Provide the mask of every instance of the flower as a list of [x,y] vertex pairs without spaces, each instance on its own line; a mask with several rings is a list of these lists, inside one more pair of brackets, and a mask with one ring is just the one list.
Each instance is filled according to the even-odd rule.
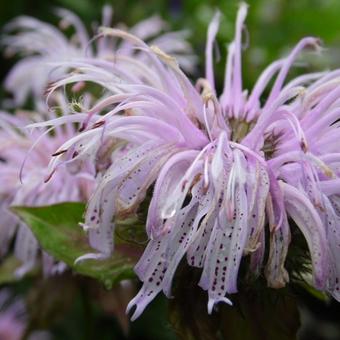
[[[250,94],[242,88],[241,56],[242,32],[248,6],[242,3],[237,16],[235,40],[229,45],[224,88],[219,99],[215,90],[213,64],[213,44],[218,30],[219,14],[214,17],[208,29],[206,53],[206,75],[194,87],[172,58],[156,46],[149,46],[133,35],[114,29],[106,29],[102,34],[121,38],[144,52],[152,71],[148,72],[139,65],[139,72],[145,76],[133,80],[117,66],[108,71],[97,65],[81,62],[70,64],[77,72],[57,82],[53,88],[82,80],[95,82],[105,89],[107,95],[88,111],[89,117],[102,112],[96,123],[86,125],[86,130],[59,148],[67,151],[57,156],[52,162],[55,167],[61,162],[72,162],[72,153],[76,148],[78,156],[87,159],[93,156],[107,140],[115,138],[123,142],[112,151],[110,166],[98,176],[96,189],[88,204],[84,226],[89,232],[90,244],[99,252],[86,255],[78,260],[108,257],[113,250],[112,239],[115,219],[121,219],[137,212],[149,189],[153,186],[152,198],[149,206],[146,227],[150,241],[134,270],[144,285],[128,307],[128,311],[135,307],[132,320],[136,319],[160,291],[171,297],[172,279],[181,260],[186,257],[188,265],[203,269],[199,284],[209,294],[208,311],[212,312],[214,305],[220,302],[231,303],[228,295],[238,291],[239,268],[244,257],[250,257],[249,271],[258,276],[264,266],[268,286],[276,288],[284,287],[289,278],[285,262],[291,237],[289,219],[293,220],[306,239],[312,258],[314,285],[317,289],[328,291],[337,299],[339,269],[336,260],[338,255],[339,181],[336,167],[339,155],[335,148],[339,115],[337,108],[338,72],[309,74],[297,78],[285,85],[287,73],[302,50],[308,47],[319,49],[319,40],[312,37],[303,38],[288,56],[269,65],[260,76]],[[276,74],[267,99],[263,100],[263,92]],[[269,243],[269,257],[265,258],[266,243]],[[322,119],[316,122],[315,118],[321,115]],[[271,236],[266,239],[266,229]]]
[[[124,51],[125,58],[139,58],[139,52],[132,49],[125,43],[119,44],[119,42],[111,39],[99,39],[95,45],[91,44],[91,40],[85,27],[79,18],[73,13],[65,9],[57,9],[56,14],[61,18],[60,27],[65,30],[71,27],[75,33],[69,38],[61,31],[52,25],[31,17],[23,16],[14,19],[4,28],[7,33],[1,41],[7,48],[7,55],[20,54],[24,56],[10,71],[5,81],[5,87],[14,97],[14,106],[18,107],[24,104],[30,93],[34,96],[35,103],[40,111],[45,109],[44,94],[49,83],[58,79],[66,72],[67,68],[56,68],[55,63],[68,62],[75,59],[83,58],[100,60],[115,61],[115,50]],[[160,46],[167,52],[177,57],[184,69],[192,72],[195,67],[196,60],[192,53],[192,49],[186,41],[189,32],[183,31],[162,33],[168,29],[167,24],[158,16],[153,16],[135,25],[130,30],[133,34]],[[104,5],[102,17],[102,26],[110,27],[112,19],[112,8]],[[83,86],[80,84],[72,90],[77,91]],[[34,73],[34,82],[30,81]]]
[[0,337],[4,339],[13,340],[18,340],[22,339],[24,332],[26,324],[25,317],[25,307],[22,301],[17,300],[10,304],[10,292],[7,290],[2,290],[0,294]]
[[[105,158],[106,148],[110,149],[112,143],[108,142],[97,156],[96,169],[87,168],[77,175],[82,160],[76,154],[76,150],[72,154],[72,168],[66,164],[57,165],[61,169],[53,182],[48,181],[49,169],[46,170],[49,158],[61,144],[76,134],[75,123],[81,122],[85,125],[92,119],[86,119],[80,114],[69,115],[65,113],[81,105],[86,107],[91,100],[91,94],[84,92],[80,102],[73,103],[69,109],[60,93],[48,97],[49,104],[56,104],[56,109],[48,112],[45,102],[44,93],[49,82],[60,77],[66,71],[65,67],[57,69],[54,64],[83,58],[90,62],[110,65],[116,61],[115,51],[118,47],[124,57],[119,63],[124,63],[124,59],[131,60],[131,64],[138,63],[140,53],[127,44],[108,38],[97,39],[96,44],[92,44],[85,28],[78,17],[65,9],[57,9],[57,13],[62,19],[60,25],[64,30],[70,26],[75,29],[75,35],[69,39],[60,31],[51,25],[30,17],[18,17],[6,26],[7,32],[15,32],[4,37],[3,41],[12,53],[20,53],[26,56],[13,67],[6,80],[6,88],[13,93],[16,106],[24,104],[31,90],[34,95],[34,104],[39,113],[22,112],[13,116],[2,112],[0,138],[4,140],[0,153],[3,161],[0,170],[3,176],[3,186],[1,192],[1,208],[3,215],[3,225],[0,231],[1,253],[2,257],[7,253],[11,241],[16,232],[15,255],[25,263],[16,273],[23,276],[36,263],[39,246],[37,242],[27,226],[17,219],[8,207],[15,205],[44,205],[67,201],[86,201],[89,194],[94,173],[111,161]],[[191,54],[191,48],[185,40],[188,31],[161,33],[167,29],[167,24],[156,15],[131,28],[131,32],[145,39],[156,42],[166,50],[176,55],[187,68],[192,70],[195,63],[194,58]],[[65,266],[61,264],[54,265],[54,260],[44,252],[44,268],[47,273],[62,270]],[[110,6],[104,6],[102,25],[111,26],[112,10]],[[53,118],[63,124],[67,121],[66,126],[47,129],[42,122]],[[28,124],[35,130],[31,134],[20,129]],[[84,84],[80,81],[72,88],[76,92],[81,90]],[[40,136],[39,127],[44,130]],[[31,81],[33,73],[35,81]],[[65,181],[71,185],[65,186]],[[47,183],[42,183],[45,178]]]
[[[2,289],[0,293],[0,338],[6,340],[19,340],[23,338],[27,325],[27,313],[26,306],[22,299],[18,297],[13,297],[13,294],[7,289]],[[52,339],[49,333],[45,331],[35,331],[30,333],[28,339],[45,340]]]
[[289,117],[284,125],[281,121],[282,117],[278,116],[274,122],[268,126],[267,130],[272,134],[279,134],[280,137],[273,156],[268,162],[279,183],[282,190],[285,207],[289,215],[300,227],[307,241],[313,263],[314,277],[314,284],[318,289],[328,291],[338,300],[340,299],[339,270],[340,241],[339,226],[340,219],[339,202],[340,185],[339,178],[339,153],[336,145],[339,131],[339,104],[337,95],[340,91],[339,84],[339,71],[334,71],[328,73],[310,85],[306,87],[300,100],[282,109],[283,117]]
[[[15,116],[5,112],[0,112],[0,138],[1,142],[0,153],[1,160],[0,167],[1,188],[0,193],[0,208],[3,216],[0,223],[0,230],[1,256],[5,256],[8,252],[11,241],[15,235],[14,255],[24,264],[16,270],[16,275],[21,276],[37,264],[39,245],[29,228],[10,211],[10,206],[37,206],[48,205],[68,201],[86,201],[89,197],[94,176],[91,167],[81,172],[73,164],[73,167],[61,166],[53,182],[44,182],[47,177],[48,171],[47,167],[51,156],[57,148],[76,133],[76,128],[71,122],[61,128],[51,129],[29,131],[23,127],[37,119],[42,119],[42,114],[27,112],[17,112]],[[65,265],[54,261],[47,253],[43,252],[43,267],[46,274],[51,274],[64,270]],[[64,119],[68,115],[67,106],[60,93],[54,96],[57,103],[64,108],[64,116],[58,119]],[[52,110],[45,114],[45,119],[50,119],[55,116],[56,112]]]

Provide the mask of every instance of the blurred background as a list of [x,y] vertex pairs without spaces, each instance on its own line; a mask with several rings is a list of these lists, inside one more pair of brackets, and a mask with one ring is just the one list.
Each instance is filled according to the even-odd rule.
[[[15,292],[26,296],[30,307],[32,328],[48,329],[52,339],[162,339],[178,339],[167,320],[168,302],[160,297],[152,304],[138,321],[130,326],[124,312],[127,302],[136,289],[133,283],[129,288],[115,287],[111,292],[90,279],[76,278],[68,272],[61,276],[43,281],[34,277],[29,277],[22,281],[14,284]],[[216,9],[222,11],[222,20],[218,38],[221,57],[216,66],[217,85],[222,87],[225,61],[225,48],[232,38],[234,31],[234,23],[238,2],[234,0],[213,1],[209,0],[139,0],[117,0],[113,1],[101,0],[13,0],[7,1],[1,0],[0,5],[0,26],[19,15],[29,15],[57,25],[58,20],[53,13],[54,7],[63,7],[75,12],[91,30],[93,22],[100,21],[102,5],[111,4],[114,10],[114,24],[122,22],[129,27],[154,14],[159,14],[168,21],[171,30],[188,29],[191,33],[190,41],[199,59],[193,79],[204,74],[204,50],[207,27]],[[310,35],[320,37],[324,44],[325,53],[318,57],[312,58],[308,64],[300,65],[294,72],[308,71],[340,67],[340,0],[254,0],[249,2],[250,7],[247,21],[248,41],[244,55],[243,74],[246,88],[250,88],[260,73],[267,64],[283,55],[297,43],[302,37]],[[299,333],[300,339],[324,339],[335,340],[340,339],[340,307],[336,302],[324,302],[315,296],[300,291],[300,309],[302,317],[302,327]],[[0,79],[3,80],[14,61],[1,55]],[[1,87],[0,100],[7,96]],[[238,339],[244,339],[240,330]]]

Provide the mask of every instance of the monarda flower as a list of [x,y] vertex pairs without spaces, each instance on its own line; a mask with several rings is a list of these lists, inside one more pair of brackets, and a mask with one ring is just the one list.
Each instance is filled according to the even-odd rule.
[[[209,27],[206,50],[206,76],[194,87],[177,65],[176,60],[155,46],[150,47],[133,35],[117,30],[105,30],[103,34],[122,38],[145,53],[148,63],[156,72],[145,72],[144,82],[125,77],[119,68],[101,72],[100,65],[72,64],[81,75],[73,75],[57,83],[56,88],[79,80],[94,81],[106,90],[107,96],[88,111],[89,118],[100,111],[103,115],[93,124],[88,124],[86,130],[59,148],[68,151],[59,155],[51,162],[52,168],[63,162],[72,162],[72,153],[76,148],[78,157],[94,159],[93,155],[110,138],[117,138],[122,144],[113,150],[110,165],[98,178],[97,187],[88,204],[84,226],[89,232],[90,243],[99,253],[89,254],[80,259],[107,257],[112,251],[112,240],[115,220],[124,218],[136,213],[149,188],[153,187],[146,223],[146,230],[150,240],[135,270],[143,285],[139,293],[129,304],[128,311],[135,307],[132,320],[136,319],[160,291],[171,297],[172,279],[181,260],[186,257],[188,265],[202,269],[199,285],[209,293],[208,312],[212,312],[214,305],[219,302],[231,303],[229,294],[238,292],[239,267],[244,256],[250,258],[249,272],[258,275],[264,269],[268,285],[275,288],[283,287],[290,280],[285,263],[291,236],[289,219],[294,221],[307,241],[312,260],[314,285],[317,289],[328,291],[337,298],[339,270],[336,259],[339,254],[338,232],[339,192],[337,165],[339,155],[335,148],[339,115],[337,110],[338,72],[302,75],[285,85],[287,73],[302,50],[308,47],[319,49],[319,40],[312,37],[302,39],[288,56],[269,65],[260,76],[250,94],[242,88],[241,56],[242,30],[248,7],[242,3],[237,16],[235,37],[228,49],[224,89],[218,98],[215,87],[213,65],[213,44],[218,30],[219,14],[215,16]],[[276,75],[266,100],[262,94]],[[265,247],[269,247],[269,256],[265,260]],[[270,235],[269,240],[264,237],[267,229]],[[52,126],[58,122],[46,122]],[[323,118],[317,122],[315,116]]]
[[[339,277],[340,273],[339,261],[340,251],[340,216],[339,153],[337,144],[339,129],[340,109],[338,97],[340,81],[338,70],[326,74],[305,88],[301,97],[287,106],[283,106],[274,121],[269,123],[265,133],[278,137],[274,153],[268,163],[272,171],[279,180],[287,213],[301,228],[309,247],[314,270],[314,284],[318,289],[328,291],[338,300],[340,299]],[[249,137],[248,142],[252,144],[255,143]],[[254,134],[259,132],[254,127]],[[259,130],[263,128],[259,126]]]
[[[22,16],[15,19],[5,26],[5,34],[1,43],[6,46],[7,55],[19,54],[24,56],[10,71],[5,81],[5,89],[14,96],[14,107],[22,106],[30,94],[33,94],[37,108],[41,110],[45,109],[44,102],[45,98],[44,94],[49,83],[58,79],[66,72],[68,68],[56,68],[54,63],[69,62],[75,59],[83,58],[113,62],[117,62],[114,57],[114,52],[117,48],[122,51],[125,58],[133,58],[138,61],[140,53],[127,44],[111,39],[97,39],[95,44],[91,43],[92,37],[88,33],[85,26],[75,14],[65,9],[57,9],[56,14],[61,18],[60,25],[61,29],[65,30],[70,28],[74,31],[72,36],[68,37],[65,33],[52,25],[31,17]],[[195,69],[196,60],[192,53],[192,49],[186,40],[189,31],[166,32],[168,28],[166,23],[158,16],[154,16],[135,25],[129,31],[142,39],[158,45],[167,52],[177,57],[184,69],[191,72]],[[112,26],[112,8],[104,5],[101,25],[107,27]],[[82,87],[81,83],[72,90],[77,91]],[[34,82],[31,81],[34,73]]]
[[[5,256],[8,252],[11,241],[15,236],[14,255],[24,264],[16,270],[16,274],[20,276],[24,274],[37,264],[39,257],[39,245],[28,227],[10,211],[10,206],[43,206],[68,201],[86,201],[90,194],[94,177],[91,166],[80,173],[76,167],[71,168],[66,165],[60,168],[54,182],[49,182],[47,177],[48,173],[47,166],[51,155],[67,140],[73,137],[77,131],[75,126],[71,123],[53,130],[47,129],[30,131],[25,129],[26,125],[37,120],[53,118],[56,113],[52,110],[44,115],[30,112],[18,112],[14,115],[4,112],[0,112],[0,138],[1,142],[0,153],[1,160],[0,169],[1,186],[0,191],[0,207],[2,216],[0,224],[0,234],[1,256]],[[43,252],[43,267],[46,274],[52,274],[65,268],[65,264],[57,263],[47,254]],[[58,119],[64,119],[67,114],[67,107],[60,94],[56,94],[55,99],[59,106],[63,107],[65,115]]]

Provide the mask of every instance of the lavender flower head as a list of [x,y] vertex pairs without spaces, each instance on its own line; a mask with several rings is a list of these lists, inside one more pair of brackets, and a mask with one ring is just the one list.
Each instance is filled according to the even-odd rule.
[[[66,164],[58,169],[58,174],[53,182],[48,181],[48,163],[51,156],[65,141],[73,137],[76,133],[76,128],[71,122],[61,128],[53,129],[27,129],[26,126],[36,120],[47,119],[52,119],[56,113],[53,109],[44,115],[30,112],[17,112],[16,116],[5,112],[0,112],[0,138],[1,142],[0,155],[1,159],[0,170],[1,185],[0,194],[0,207],[2,215],[0,226],[0,243],[1,247],[0,256],[4,256],[8,253],[11,242],[15,236],[14,254],[24,264],[16,270],[16,275],[21,276],[31,269],[36,265],[39,258],[39,245],[29,228],[10,211],[10,206],[43,206],[68,201],[86,201],[90,195],[94,178],[92,168],[88,167],[80,172],[74,163],[70,168]],[[46,274],[51,274],[64,270],[66,266],[62,263],[56,263],[47,253],[43,252],[43,267]],[[55,100],[59,105],[59,109],[63,106],[65,115],[58,119],[64,119],[68,112],[68,108],[61,94],[55,94]]]
[[[48,83],[62,76],[66,72],[67,67],[56,68],[54,63],[64,63],[83,58],[88,62],[108,67],[117,62],[114,52],[118,47],[122,53],[122,57],[119,63],[124,64],[127,59],[132,66],[143,56],[129,45],[110,38],[97,39],[92,43],[84,26],[78,17],[71,12],[58,8],[57,13],[62,19],[60,26],[65,29],[71,26],[76,33],[69,40],[63,33],[53,26],[30,17],[18,17],[6,26],[7,34],[2,40],[11,52],[23,54],[24,58],[17,63],[10,72],[5,82],[5,88],[13,94],[16,107],[25,103],[28,96],[32,91],[35,106],[40,113],[23,113],[13,116],[3,112],[1,116],[1,126],[0,137],[3,141],[1,151],[2,163],[0,169],[2,181],[1,197],[2,223],[0,232],[1,256],[7,254],[11,241],[16,233],[15,254],[25,264],[15,273],[22,276],[36,264],[39,247],[30,230],[9,211],[9,207],[14,205],[35,206],[57,203],[67,201],[87,201],[94,173],[101,167],[99,157],[104,163],[111,161],[98,154],[95,168],[87,167],[84,171],[78,172],[82,160],[73,152],[72,166],[58,164],[58,176],[53,182],[48,180],[51,174],[47,166],[49,159],[59,146],[76,134],[76,122],[85,122],[84,115],[77,114],[67,117],[68,113],[75,106],[80,105],[79,99],[69,107],[59,92],[48,97],[48,103],[57,107],[53,110],[48,111],[44,94],[47,89]],[[185,39],[188,32],[172,32],[161,34],[167,28],[166,23],[156,15],[132,27],[130,31],[144,39],[156,42],[166,50],[174,53],[188,70],[194,67],[195,59],[191,54],[191,48]],[[60,263],[54,266],[54,260],[43,252],[44,267],[45,272],[50,273],[64,269],[64,265]],[[106,5],[103,9],[102,25],[110,27],[112,18],[112,8]],[[49,129],[39,123],[54,118],[64,125]],[[81,98],[81,105],[86,107],[91,100],[91,94],[84,92]],[[80,80],[73,88],[73,92],[80,92],[85,85]],[[29,123],[32,131],[22,129]],[[92,119],[85,119],[87,123]],[[64,126],[65,118],[67,122]]]
[[[80,259],[108,257],[113,250],[112,242],[115,220],[135,214],[149,189],[153,189],[147,217],[146,230],[150,240],[135,270],[143,285],[140,291],[128,306],[128,311],[135,307],[132,320],[137,318],[161,290],[170,298],[172,281],[180,261],[185,257],[189,266],[203,268],[198,285],[208,292],[208,312],[212,312],[214,305],[220,302],[231,304],[232,294],[238,291],[239,268],[243,259],[249,259],[248,272],[258,276],[263,270],[269,287],[278,288],[285,286],[290,279],[285,264],[291,237],[292,220],[300,230],[308,243],[313,272],[313,284],[317,289],[328,292],[339,300],[339,245],[340,192],[339,171],[340,155],[336,147],[339,123],[339,71],[303,75],[286,84],[287,73],[302,50],[307,48],[319,49],[319,40],[312,37],[303,38],[287,57],[274,62],[264,70],[250,93],[243,89],[241,59],[242,31],[248,8],[242,3],[237,16],[235,37],[228,49],[224,87],[221,96],[216,93],[213,66],[213,45],[218,30],[219,14],[215,16],[209,27],[206,49],[206,75],[194,87],[178,66],[176,60],[156,46],[149,46],[135,36],[118,30],[106,29],[102,34],[121,38],[145,53],[148,65],[152,65],[152,73],[140,68],[139,72],[144,74],[143,80],[124,76],[118,66],[109,71],[101,69],[100,65],[70,64],[78,72],[56,83],[55,88],[84,79],[99,84],[106,90],[107,95],[87,112],[92,120],[94,114],[102,113],[98,120],[87,126],[86,130],[59,148],[67,151],[52,160],[53,167],[63,162],[72,162],[72,153],[76,148],[78,157],[89,159],[109,140],[115,139],[119,141],[113,151],[111,165],[98,176],[96,189],[88,203],[84,226],[89,232],[90,244],[98,251]],[[263,93],[275,79],[265,100]],[[269,255],[265,256],[265,247],[269,248]],[[57,125],[53,121],[45,124]]]
[[[17,107],[23,105],[30,94],[33,94],[37,108],[41,111],[45,109],[44,95],[49,83],[58,79],[67,71],[67,67],[56,68],[55,63],[69,62],[76,59],[85,58],[94,62],[107,61],[115,61],[114,52],[117,48],[123,51],[125,58],[138,58],[138,51],[132,49],[125,43],[121,44],[117,41],[110,39],[97,39],[95,44],[91,44],[91,38],[80,18],[73,13],[65,9],[56,9],[56,14],[61,18],[60,25],[61,29],[67,29],[71,27],[75,33],[69,38],[60,30],[52,25],[31,17],[23,16],[16,18],[5,27],[6,34],[2,40],[2,44],[6,46],[8,55],[19,54],[24,56],[11,70],[6,79],[4,86],[14,97],[13,104]],[[143,39],[159,44],[164,50],[177,56],[185,69],[192,72],[196,62],[190,46],[186,41],[189,32],[182,31],[162,33],[168,28],[166,24],[159,16],[154,16],[139,23],[130,29],[131,33]],[[109,28],[112,24],[112,8],[104,5],[101,25]],[[77,91],[83,87],[81,83],[72,90]],[[34,74],[34,82],[31,81]]]

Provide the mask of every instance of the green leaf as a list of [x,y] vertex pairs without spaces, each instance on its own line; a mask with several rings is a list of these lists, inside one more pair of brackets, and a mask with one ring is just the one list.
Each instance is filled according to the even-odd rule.
[[124,279],[133,277],[133,269],[134,261],[131,251],[125,247],[118,248],[110,258],[101,261],[95,260],[90,260],[84,261],[75,265],[75,260],[82,255],[95,252],[89,245],[86,236],[83,231],[78,225],[82,218],[85,206],[81,203],[73,203],[73,202],[41,207],[16,207],[11,208],[31,229],[43,249],[56,259],[65,263],[75,271],[79,273],[99,280],[104,283],[108,289],[115,283]]
[[298,282],[297,283],[303,290],[314,298],[318,300],[323,302],[328,303],[330,302],[330,296],[329,296],[324,292],[320,291],[316,289],[312,286],[306,282],[302,281]]

